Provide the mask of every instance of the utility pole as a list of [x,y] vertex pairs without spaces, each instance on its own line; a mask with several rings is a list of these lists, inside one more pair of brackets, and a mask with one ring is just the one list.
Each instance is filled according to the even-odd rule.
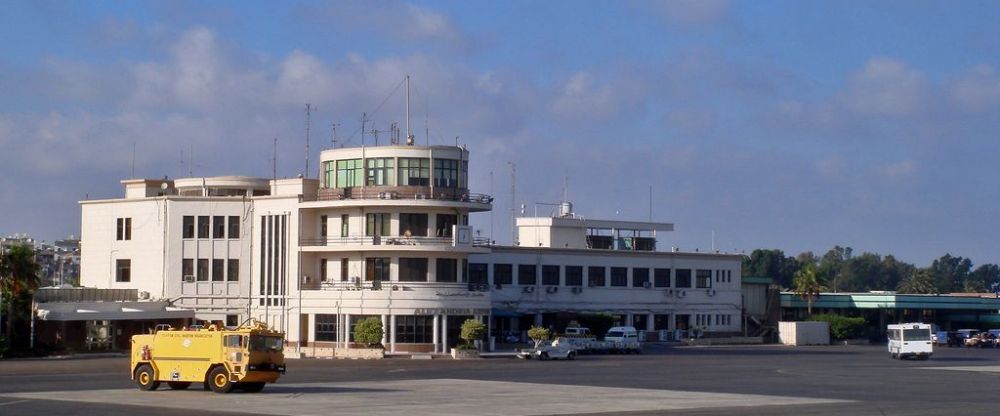
[[507,162],[511,169],[511,227],[512,245],[517,245],[516,220],[516,165],[512,160]]

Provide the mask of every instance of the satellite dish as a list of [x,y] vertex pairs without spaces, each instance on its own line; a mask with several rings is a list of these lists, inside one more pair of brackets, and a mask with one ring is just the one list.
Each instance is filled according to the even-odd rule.
[[160,189],[165,191],[166,190],[167,190],[169,186],[166,182],[162,182],[160,186]]

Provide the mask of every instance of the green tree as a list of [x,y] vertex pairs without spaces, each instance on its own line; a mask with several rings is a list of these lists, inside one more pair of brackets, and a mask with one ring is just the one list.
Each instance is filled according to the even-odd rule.
[[369,317],[358,322],[355,327],[354,338],[355,342],[363,344],[370,348],[380,346],[384,333],[383,326],[380,318],[373,317]]
[[815,299],[819,296],[822,291],[828,290],[817,275],[814,267],[809,265],[799,270],[795,275],[793,284],[795,293],[801,298],[807,302],[807,310],[809,315],[812,315],[811,307]]
[[535,348],[540,348],[541,343],[549,339],[551,334],[548,328],[537,326],[532,326],[528,331],[528,335],[535,343]]
[[782,250],[774,249],[755,249],[748,257],[744,257],[742,270],[744,276],[757,276],[774,278],[776,283],[782,287],[790,287],[795,273],[800,267],[799,262],[794,258],[790,257],[786,257]]
[[830,326],[830,333],[832,338],[836,340],[841,340],[858,337],[862,335],[865,324],[865,319],[860,317],[849,317],[832,314],[820,314],[809,319],[812,321],[819,321],[828,322]]
[[34,250],[30,245],[13,245],[5,254],[0,254],[0,293],[0,299],[6,296],[7,316],[7,323],[5,337],[9,343],[13,343],[13,330],[15,315],[15,303],[38,288],[40,281],[39,273],[40,269],[36,261]]
[[970,259],[959,257],[954,257],[949,254],[945,255],[933,261],[930,268],[937,290],[941,293],[960,291],[964,290],[966,280],[969,278],[972,267],[972,263]]
[[840,283],[843,279],[842,270],[844,263],[851,259],[853,254],[853,249],[849,247],[842,247],[838,245],[831,249],[820,259],[816,272],[820,279],[824,279],[828,282],[832,282],[832,289],[835,293],[841,290]]
[[463,339],[465,346],[470,348],[473,347],[476,340],[482,340],[486,333],[487,328],[483,323],[478,320],[473,318],[469,318],[463,322],[461,327],[460,338]]
[[928,269],[917,269],[910,275],[901,281],[897,289],[898,293],[909,294],[939,294],[932,271]]
[[965,289],[966,292],[987,292],[996,282],[1000,281],[1000,266],[993,264],[983,264],[976,268],[970,275],[966,282]]

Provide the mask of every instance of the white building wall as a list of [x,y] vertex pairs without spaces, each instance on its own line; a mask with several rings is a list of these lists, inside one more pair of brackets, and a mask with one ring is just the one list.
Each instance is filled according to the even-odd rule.
[[[148,199],[140,200],[117,200],[87,201],[82,203],[81,238],[81,285],[89,287],[125,289],[136,289],[147,292],[154,298],[163,298],[168,296],[164,286],[163,251],[164,243],[162,231],[165,223],[162,201]],[[118,259],[131,259],[131,282],[116,282],[116,263]],[[117,240],[117,222],[118,218],[131,218],[131,240]]]

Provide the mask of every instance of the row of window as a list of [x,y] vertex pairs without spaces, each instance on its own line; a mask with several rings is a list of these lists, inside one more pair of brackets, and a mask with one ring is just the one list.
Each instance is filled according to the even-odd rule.
[[239,281],[239,259],[182,259],[182,278],[184,282],[197,281]]
[[[702,327],[717,326],[727,326],[732,325],[732,315],[722,314],[695,314],[695,325]],[[713,322],[713,316],[714,318],[714,325]]]
[[219,239],[227,238],[232,239],[236,239],[240,238],[240,216],[183,216],[182,233],[182,238],[187,239],[191,239],[195,238],[204,239],[210,238]]
[[131,240],[131,232],[132,218],[127,217],[125,218],[117,218],[117,225],[116,240],[121,241],[127,240]]
[[[399,343],[433,343],[433,327],[434,321],[433,316],[425,315],[406,316],[398,314],[395,318],[395,340]],[[334,314],[316,314],[314,323],[315,341],[321,341],[334,342],[338,341],[338,317]],[[352,315],[351,320],[352,334],[355,324],[368,316]]]
[[[398,176],[396,169],[397,158],[367,158],[363,164],[362,159],[349,159],[324,162],[324,185],[331,188],[333,183],[338,188],[359,187],[363,185],[372,186],[396,186],[397,182],[401,186],[429,186],[431,182],[431,163],[429,158],[398,158]],[[452,188],[464,188],[467,178],[468,162],[450,159],[434,159],[433,182],[435,187]]]
[[[684,288],[712,288],[713,269],[690,269],[648,268],[632,267],[631,284],[629,278],[629,267],[586,266],[586,275],[584,266],[541,265],[541,285],[552,286],[584,286],[584,277],[586,277],[587,285],[593,287],[648,287],[667,288],[671,287]],[[538,265],[518,264],[516,285],[535,285],[539,283]],[[493,264],[493,284],[508,285],[515,284],[513,264]],[[488,265],[484,263],[470,263],[469,268],[469,283],[489,283]],[[715,270],[716,283],[731,282],[731,270]]]
[[[430,229],[428,225],[429,214],[423,213],[399,213],[399,236],[415,236],[422,237],[428,235]],[[365,236],[391,236],[391,213],[366,213]],[[436,237],[452,237],[454,225],[458,225],[459,216],[451,214],[436,214],[436,224],[433,232]],[[341,237],[348,237],[350,233],[349,221],[351,217],[347,214],[341,214]],[[325,215],[320,215],[320,236],[327,237],[329,229],[329,217]],[[463,223],[467,223],[467,216],[462,216]]]
[[[429,258],[409,258],[401,257],[397,259],[398,270],[397,281],[404,282],[429,282]],[[391,281],[390,269],[391,257],[367,257],[365,261],[365,281]],[[455,283],[459,281],[458,259],[448,258],[436,258],[435,282],[450,282]],[[350,263],[348,258],[342,258],[340,262],[341,271],[340,273],[341,281],[347,281],[350,276],[349,267]],[[328,281],[327,259],[320,259],[320,280],[324,282]],[[467,277],[463,267],[462,281],[466,281]],[[463,259],[463,266],[467,264],[467,260]]]

